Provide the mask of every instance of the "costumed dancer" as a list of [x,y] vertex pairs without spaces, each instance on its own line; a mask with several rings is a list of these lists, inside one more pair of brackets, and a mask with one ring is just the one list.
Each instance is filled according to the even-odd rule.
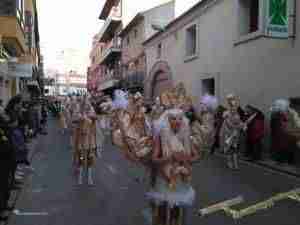
[[64,105],[65,105],[65,109],[64,112],[66,120],[68,130],[69,129],[71,128],[71,117],[70,112],[71,102],[70,97],[66,97]]
[[70,139],[70,144],[71,148],[75,148],[75,142],[76,131],[78,127],[79,123],[80,115],[80,104],[79,99],[78,99],[74,96],[72,96],[71,99],[69,107],[70,125],[71,132]]
[[80,108],[80,102],[78,98],[73,97],[71,102],[70,109],[71,130],[70,141],[70,143],[72,151],[72,160],[74,168],[75,169],[74,172],[78,172],[79,159],[78,156],[77,152],[78,152],[78,141],[80,134],[80,121],[82,116]]
[[80,186],[83,182],[83,177],[84,169],[88,170],[87,171],[88,177],[88,185],[94,185],[93,177],[92,176],[93,168],[95,164],[95,160],[97,152],[96,131],[96,123],[97,117],[95,112],[86,95],[81,103],[80,111],[81,115],[79,126],[79,135],[77,141],[77,148],[76,148],[79,167],[78,183]]
[[228,110],[224,112],[223,117],[224,115],[224,121],[220,132],[222,143],[224,153],[227,155],[227,164],[229,168],[234,169],[238,169],[238,157],[241,131],[245,128],[245,124],[242,121],[239,115],[238,111],[239,105],[239,101],[238,99],[235,95],[231,94],[226,97],[226,98],[228,106]]
[[142,95],[138,94],[134,96],[130,96],[126,93],[118,89],[115,93],[115,97],[113,101],[113,107],[114,109],[112,122],[113,134],[113,143],[119,147],[124,151],[126,157],[130,160],[136,162],[141,162],[148,157],[151,152],[152,143],[151,130],[146,121],[145,114],[142,106],[143,104],[143,100]]
[[[156,124],[156,131],[157,135],[154,136],[154,146],[152,160],[157,168],[157,174],[154,185],[151,190],[147,194],[148,199],[152,202],[152,213],[153,224],[169,224],[174,225],[179,224],[183,224],[185,219],[184,214],[186,207],[192,206],[195,196],[195,192],[191,186],[190,182],[192,177],[192,163],[198,160],[199,156],[198,152],[193,146],[191,142],[191,134],[189,122],[185,115],[185,112],[181,109],[182,107],[183,100],[177,97],[181,95],[177,95],[173,93],[164,93],[162,96],[161,101],[166,109]],[[183,104],[188,106],[188,103]]]
[[67,126],[66,115],[65,117],[66,113],[66,108],[64,102],[60,102],[60,105],[58,113],[59,115],[59,122],[61,130],[61,133],[64,134],[65,134],[66,130],[67,130]]
[[191,122],[192,142],[195,147],[199,152],[199,154],[204,154],[206,155],[211,149],[214,143],[215,139],[214,115],[214,114],[218,105],[218,102],[215,96],[206,95],[202,97],[196,118]]

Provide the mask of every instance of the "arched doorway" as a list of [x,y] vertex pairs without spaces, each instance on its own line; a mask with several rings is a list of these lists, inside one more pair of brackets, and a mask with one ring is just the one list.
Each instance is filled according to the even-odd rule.
[[173,87],[172,73],[169,66],[167,62],[163,61],[158,61],[152,68],[146,81],[145,86],[145,94],[147,99],[151,101],[152,101],[164,91]]
[[169,80],[166,73],[162,71],[158,71],[153,81],[152,87],[152,91],[151,98],[154,99],[159,96],[164,91],[172,87],[172,83],[170,79]]

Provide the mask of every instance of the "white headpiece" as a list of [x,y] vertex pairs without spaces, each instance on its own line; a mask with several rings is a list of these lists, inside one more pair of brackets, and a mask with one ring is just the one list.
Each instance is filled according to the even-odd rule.
[[289,107],[290,107],[290,103],[289,100],[285,99],[277,99],[277,101],[276,99],[272,105],[270,110],[273,112],[284,112],[288,111]]
[[141,93],[139,92],[137,92],[134,96],[135,99],[138,99],[143,97]]
[[212,110],[216,110],[218,106],[218,101],[216,97],[211,95],[205,94],[207,95],[204,95],[201,99],[200,103],[204,104],[207,108]]

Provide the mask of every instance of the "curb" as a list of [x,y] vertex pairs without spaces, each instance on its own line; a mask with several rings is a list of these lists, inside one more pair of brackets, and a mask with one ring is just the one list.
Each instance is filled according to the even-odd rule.
[[[245,164],[251,165],[252,166],[256,166],[270,170],[273,172],[275,172],[279,173],[283,175],[287,175],[292,177],[295,178],[300,179],[300,173],[293,172],[283,169],[273,166],[263,162],[250,162],[246,160],[242,159],[239,159],[239,161]],[[226,156],[220,153],[215,153],[214,155],[220,158],[226,158]]]

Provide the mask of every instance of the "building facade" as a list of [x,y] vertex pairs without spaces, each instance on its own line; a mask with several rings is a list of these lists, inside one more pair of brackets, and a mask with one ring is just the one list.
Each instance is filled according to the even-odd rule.
[[86,93],[87,91],[87,79],[85,75],[82,75],[75,71],[70,71],[67,73],[61,73],[58,71],[47,71],[47,80],[53,80],[50,85],[46,86],[47,91],[47,95],[54,95],[58,96],[67,95],[76,95],[80,94],[81,95]]
[[155,25],[163,27],[173,20],[175,17],[174,13],[175,11],[175,1],[172,1],[153,8],[143,12],[138,13],[128,25],[124,28],[120,34],[122,41],[122,63],[123,85],[124,87],[133,91],[143,91],[144,83],[144,78],[146,74],[146,58],[144,50],[143,42],[152,36],[157,31],[151,26]]
[[[42,86],[43,67],[41,58],[39,42],[38,14],[35,0],[2,0],[0,3],[0,52],[1,64],[7,64],[8,70],[7,76],[1,78],[8,90],[1,97],[7,102],[8,99],[19,93],[28,92],[28,91],[35,95],[37,90],[40,94],[40,89]],[[34,79],[38,83],[32,82]]]
[[[100,31],[96,36],[96,42],[101,43],[101,47],[94,48],[100,52],[100,58],[93,62],[93,57],[91,57],[91,64],[89,69],[89,73],[96,73],[97,87],[97,91],[107,91],[110,93],[115,88],[120,86],[120,80],[122,80],[122,65],[121,61],[122,51],[122,42],[119,35],[123,28],[127,26],[137,13],[143,11],[147,10],[159,5],[171,1],[169,0],[158,0],[146,1],[142,4],[136,4],[136,1],[132,0],[106,0],[103,6],[100,14],[99,19],[104,21],[104,25]],[[89,84],[93,80],[94,84],[95,79],[90,79],[89,78]],[[96,76],[92,75],[89,75],[90,78]]]
[[90,58],[90,67],[88,68],[87,75],[87,88],[90,93],[95,92],[97,91],[101,84],[105,82],[104,73],[104,66],[99,62],[101,62],[102,52],[106,44],[99,42],[99,38],[96,34],[93,39],[92,48],[89,58]]
[[104,21],[104,24],[101,30],[97,35],[98,42],[101,43],[99,60],[97,68],[98,72],[98,75],[101,75],[101,80],[97,89],[100,91],[111,91],[118,83],[121,78],[121,40],[118,35],[122,28],[122,0],[107,0],[100,14],[99,19]]
[[244,0],[233,1],[219,0],[202,0],[191,9],[169,24],[164,31],[153,36],[144,43],[147,60],[147,69],[146,92],[149,99],[153,98],[160,93],[162,89],[169,87],[179,82],[184,82],[190,94],[198,98],[205,93],[213,94],[219,97],[220,101],[224,103],[224,97],[231,92],[240,96],[242,103],[252,104],[268,112],[271,102],[275,99],[284,97],[289,98],[299,97],[299,88],[300,84],[298,60],[300,55],[299,29],[300,23],[296,18],[300,12],[300,5],[293,0],[282,1],[274,0],[254,0],[250,1]]

